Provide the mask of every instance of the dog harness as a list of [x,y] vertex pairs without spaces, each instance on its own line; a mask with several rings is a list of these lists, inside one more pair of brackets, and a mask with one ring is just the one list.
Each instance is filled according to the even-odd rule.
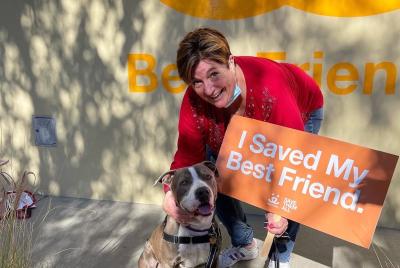
[[[208,259],[205,267],[207,268],[216,267],[218,257],[219,247],[220,249],[222,239],[221,232],[214,219],[211,226],[208,230],[203,230],[208,232],[208,234],[199,236],[176,236],[168,234],[163,230],[163,239],[170,243],[177,244],[191,244],[210,243],[210,251]],[[166,217],[163,223],[165,228],[167,218]],[[193,231],[199,231],[198,229]],[[192,230],[192,228],[188,228]]]

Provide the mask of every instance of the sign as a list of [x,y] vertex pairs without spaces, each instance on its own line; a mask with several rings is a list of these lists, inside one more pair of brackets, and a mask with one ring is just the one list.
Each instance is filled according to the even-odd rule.
[[218,157],[217,164],[221,179],[219,186],[220,192],[241,200],[245,202],[363,247],[369,248],[372,238],[397,161],[398,156],[321,136],[235,115],[229,125]]

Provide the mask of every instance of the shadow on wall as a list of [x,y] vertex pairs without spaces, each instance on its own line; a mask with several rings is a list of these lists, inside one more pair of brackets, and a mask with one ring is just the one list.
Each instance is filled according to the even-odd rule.
[[[192,18],[163,7],[156,1],[150,3],[144,0],[124,1],[94,1],[74,2],[60,1],[20,1],[0,4],[0,100],[1,158],[12,159],[12,173],[19,173],[24,169],[31,169],[40,176],[39,189],[44,192],[59,195],[142,202],[160,202],[161,193],[151,187],[154,179],[168,168],[175,150],[177,118],[181,94],[173,95],[160,88],[149,94],[128,93],[127,70],[127,55],[132,51],[157,54],[157,73],[165,65],[174,61],[177,45],[184,33],[198,26],[210,26],[223,30],[231,43],[233,52],[240,45],[246,49],[255,45],[249,34],[249,28],[253,36],[267,36],[271,42],[265,45],[265,51],[277,48],[299,54],[308,47],[311,51],[329,49],[331,56],[347,60],[356,59],[368,54],[369,46],[364,33],[372,30],[370,25],[358,25],[357,31],[331,34],[325,26],[309,23],[314,16],[304,12],[302,25],[293,20],[288,9],[270,13],[263,21],[256,18],[231,21],[214,21]],[[399,93],[394,96],[364,96],[360,89],[345,97],[335,95],[324,87],[326,116],[322,132],[337,138],[350,139],[355,143],[372,146],[379,144],[391,151],[396,151],[390,138],[400,136],[400,128],[393,117],[393,112],[387,109],[398,99]],[[53,115],[57,121],[58,146],[54,148],[33,148],[30,130],[32,115]],[[396,208],[400,206],[400,200],[394,195],[386,200],[391,204],[385,215],[385,224],[389,226],[400,226],[400,215],[396,214]],[[381,58],[389,58],[397,52],[397,47],[392,45],[396,40],[383,37],[380,46],[386,54]],[[347,40],[341,46],[337,45],[338,34]],[[279,29],[272,29],[264,25],[279,25]],[[385,30],[380,29],[377,34],[385,36]],[[383,132],[389,126],[392,133]],[[365,136],[365,127],[371,135]],[[323,21],[333,19],[321,17]],[[399,187],[398,181],[392,187]]]
[[[151,94],[133,94],[128,92],[126,69],[126,59],[135,42],[139,42],[146,28],[146,21],[142,9],[143,1],[89,1],[84,3],[59,1],[20,1],[0,5],[0,56],[3,60],[0,64],[1,94],[1,157],[12,158],[12,171],[17,173],[26,168],[35,169],[40,178],[39,190],[55,194],[110,199],[140,200],[155,201],[148,189],[156,177],[167,168],[175,146],[176,118],[178,110],[175,96],[158,91]],[[58,144],[56,148],[33,148],[30,130],[32,115],[53,115],[57,121]],[[156,159],[153,152],[157,153]]]

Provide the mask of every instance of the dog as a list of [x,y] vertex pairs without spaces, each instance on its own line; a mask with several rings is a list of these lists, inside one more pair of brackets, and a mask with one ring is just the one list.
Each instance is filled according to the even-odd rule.
[[184,225],[179,223],[170,216],[166,216],[164,222],[157,226],[146,243],[138,262],[139,268],[157,268],[177,267],[181,268],[198,267],[217,267],[218,257],[222,240],[218,226],[214,219],[215,203],[217,196],[217,182],[218,172],[214,164],[208,160],[203,162],[189,167],[169,171],[160,176],[157,180],[155,184],[159,182],[169,185],[177,205],[184,210],[195,215],[193,220]]

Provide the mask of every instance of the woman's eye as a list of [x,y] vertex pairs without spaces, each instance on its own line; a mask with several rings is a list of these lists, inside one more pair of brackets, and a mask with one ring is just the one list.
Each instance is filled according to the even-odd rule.
[[218,72],[212,72],[210,75],[211,78],[214,78],[218,76]]
[[201,88],[202,86],[202,82],[200,81],[194,81],[193,83],[192,81],[192,86],[195,88]]
[[212,72],[209,77],[209,78],[212,82],[216,82],[219,78],[219,75],[221,75],[217,72]]

